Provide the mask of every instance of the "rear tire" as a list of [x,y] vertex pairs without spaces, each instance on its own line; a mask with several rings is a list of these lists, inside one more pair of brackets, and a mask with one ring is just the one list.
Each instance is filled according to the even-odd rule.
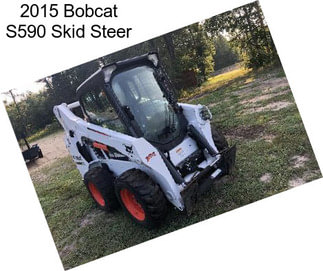
[[220,152],[225,149],[229,147],[229,145],[226,139],[220,130],[216,129],[217,128],[212,127],[212,136],[214,143],[218,150]]
[[89,170],[84,176],[84,182],[92,198],[100,209],[104,210],[108,212],[112,211],[118,208],[119,204],[114,192],[114,177],[112,173],[106,168],[97,167]]
[[115,182],[115,191],[120,204],[126,213],[134,222],[147,228],[153,228],[159,225],[166,215],[167,209],[167,202],[161,189],[147,174],[137,169],[131,169],[122,174]]

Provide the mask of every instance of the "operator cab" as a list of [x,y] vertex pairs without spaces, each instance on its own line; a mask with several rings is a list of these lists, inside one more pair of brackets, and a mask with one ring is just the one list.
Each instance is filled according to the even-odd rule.
[[184,116],[174,97],[174,93],[169,80],[159,63],[158,56],[156,53],[149,53],[142,56],[114,63],[103,67],[96,72],[77,89],[77,92],[83,112],[89,122],[120,132],[128,134],[135,137],[143,137],[152,144],[164,151],[168,151],[180,143],[186,135],[187,121]]

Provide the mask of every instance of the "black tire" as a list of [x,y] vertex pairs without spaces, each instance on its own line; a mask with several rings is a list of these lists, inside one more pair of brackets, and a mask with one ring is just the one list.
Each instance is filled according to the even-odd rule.
[[38,158],[43,158],[43,154],[40,148],[38,151]]
[[220,130],[213,127],[212,128],[212,137],[215,145],[220,152],[225,149],[229,147],[228,143],[226,139]]
[[105,211],[110,212],[118,208],[119,204],[114,192],[114,177],[111,171],[105,168],[97,167],[89,170],[84,176],[84,183],[88,190],[92,198],[95,202],[99,208]]
[[[167,210],[167,202],[163,193],[158,184],[157,184],[145,173],[137,169],[132,169],[127,171],[117,178],[115,182],[115,191],[120,204],[128,216],[136,223],[150,229],[158,226],[165,217]],[[129,205],[128,196],[132,198]],[[136,206],[134,211],[131,205]],[[135,204],[139,204],[139,207]]]

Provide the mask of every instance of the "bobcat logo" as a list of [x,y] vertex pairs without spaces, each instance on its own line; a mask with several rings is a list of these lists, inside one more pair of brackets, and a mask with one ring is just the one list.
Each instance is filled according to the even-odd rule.
[[125,148],[125,151],[129,153],[129,154],[133,154],[133,146],[131,145],[129,146],[125,144],[123,144]]

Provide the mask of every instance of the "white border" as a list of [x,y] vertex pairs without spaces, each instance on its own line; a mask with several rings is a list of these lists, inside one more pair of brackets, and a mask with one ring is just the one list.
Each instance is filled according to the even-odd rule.
[[[91,263],[75,268],[75,270],[101,270],[105,268],[120,270],[128,268],[132,270],[207,270],[211,269],[228,270],[322,270],[323,266],[321,256],[323,239],[322,228],[323,185],[321,179],[233,211],[100,259]],[[156,1],[115,1],[122,12],[117,20],[110,24],[129,26],[134,28],[133,36],[128,40],[95,41],[91,40],[59,41],[47,40],[43,41],[9,40],[4,38],[5,25],[11,22],[17,23],[18,5],[21,1],[2,1],[0,5],[1,33],[1,70],[0,91],[26,83],[142,41],[238,6],[249,1]],[[9,122],[2,105],[0,105],[0,116],[1,126],[0,141],[2,145],[0,158],[1,172],[1,212],[2,216],[0,230],[1,270],[63,270],[56,250],[27,171],[22,159]],[[313,147],[321,168],[323,164],[323,136],[321,115],[323,117],[321,83],[323,58],[321,52],[321,16],[320,1],[278,1],[263,0],[260,1]],[[92,5],[108,5],[106,1],[91,1]],[[80,1],[68,1],[76,3]]]

